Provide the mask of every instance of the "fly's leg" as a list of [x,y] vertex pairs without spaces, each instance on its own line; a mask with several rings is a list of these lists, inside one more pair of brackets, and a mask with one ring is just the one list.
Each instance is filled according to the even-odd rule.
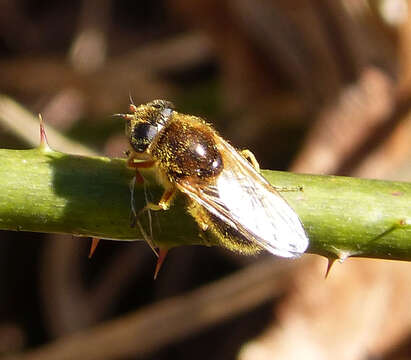
[[[176,194],[177,190],[175,186],[171,186],[171,187],[165,190],[158,204],[156,204],[149,202],[146,205],[139,213],[138,215],[142,214],[144,211],[148,211],[152,210],[156,211],[163,210],[168,210]],[[157,252],[154,245],[152,241],[148,241],[148,237],[145,233],[139,221],[138,224],[143,235],[146,239],[150,246],[158,257],[154,273],[154,279],[156,279],[162,265],[165,259],[168,252],[168,248],[164,247],[160,247]]]
[[[146,233],[143,227],[138,219],[141,214],[145,211],[156,210],[167,210],[170,206],[171,202],[176,191],[176,189],[172,188],[166,190],[163,194],[158,204],[147,202],[143,209],[137,213],[135,208],[134,201],[134,188],[136,183],[144,184],[144,179],[140,173],[139,173],[138,169],[147,169],[151,168],[155,165],[155,161],[151,160],[144,161],[134,162],[135,158],[132,153],[127,160],[127,165],[129,168],[136,169],[136,175],[133,179],[130,185],[131,199],[131,210],[133,215],[132,226],[137,225],[144,239],[153,251],[155,255],[159,258],[159,264],[156,269],[155,276],[156,278],[165,257],[165,254],[163,250],[163,256],[160,256],[156,249],[151,237]],[[151,218],[149,213],[150,225],[150,233],[151,231]],[[161,248],[160,253],[161,255]]]
[[[245,159],[249,161],[254,168],[255,168],[257,172],[261,173],[260,167],[259,164],[254,155],[250,150],[246,149],[240,151],[240,153]],[[286,186],[273,186],[275,190],[279,192],[294,191],[303,191],[303,186],[288,187]]]
[[[134,198],[134,192],[135,184],[138,183],[143,184],[144,180],[142,176],[138,171],[138,168],[148,168],[154,166],[154,162],[150,161],[135,163],[134,161],[135,157],[129,154],[127,162],[127,166],[131,168],[136,168],[136,176],[132,180],[130,185],[131,199],[131,211],[130,218],[132,215],[131,223],[131,227],[134,227],[136,224],[137,214],[135,209]],[[99,243],[100,239],[96,238],[92,238],[92,242],[89,254],[89,258],[92,257]],[[148,243],[152,248],[152,242],[147,238],[143,235]]]
[[[168,210],[174,197],[176,193],[176,189],[175,186],[171,186],[171,187],[165,190],[158,204],[156,204],[149,202],[146,205],[139,213],[138,215],[143,212],[147,210],[152,210],[156,211],[161,210]],[[128,159],[127,164],[128,167],[136,169],[136,178],[135,182],[144,183],[144,179],[138,171],[138,169],[143,169],[152,168],[155,164],[155,160],[150,160],[138,162],[134,162],[135,158],[133,154],[131,154]]]
[[246,149],[240,151],[240,155],[242,155],[245,159],[249,161],[254,168],[260,173],[260,167],[258,162],[255,156],[250,150]]
[[130,225],[132,228],[136,226],[137,213],[135,208],[134,195],[135,183],[136,185],[137,180],[136,176],[134,176],[131,181],[130,184],[130,209],[131,207],[130,216]]
[[134,154],[130,154],[128,159],[127,162],[127,166],[136,170],[136,177],[135,181],[140,184],[144,184],[144,179],[138,170],[139,169],[144,169],[151,168],[155,165],[155,161],[151,160],[136,162],[134,162],[135,158]]
[[[176,193],[176,187],[173,186],[165,190],[158,204],[156,204],[149,202],[146,205],[139,213],[139,215],[145,211],[149,211],[152,210],[156,211],[163,210],[168,210],[171,204]],[[154,273],[154,279],[156,279],[168,252],[168,248],[164,247],[160,247],[157,252],[153,243],[150,240],[149,244],[157,256],[158,257]],[[140,230],[143,230],[140,224]]]
[[196,221],[202,231],[205,232],[208,230],[210,221],[205,214],[204,209],[198,204],[192,200],[189,200],[189,206],[188,204],[187,210],[192,216]]
[[168,189],[165,190],[158,204],[155,204],[150,202],[146,204],[146,206],[139,212],[141,213],[148,210],[152,210],[156,211],[163,210],[168,210],[175,196],[177,191],[176,187],[173,186]]
[[130,184],[131,199],[130,202],[131,209],[130,218],[131,227],[134,227],[136,223],[137,215],[135,208],[134,199],[134,189],[136,183],[144,184],[144,179],[138,170],[138,169],[143,168],[150,168],[154,166],[155,162],[151,160],[149,161],[138,162],[134,162],[135,158],[134,154],[129,154],[127,162],[127,166],[136,170],[136,174],[133,178]]
[[135,159],[132,155],[128,158],[127,162],[127,166],[131,168],[137,169],[142,168],[150,168],[154,166],[155,165],[155,161],[153,160],[142,161],[138,162],[134,162],[134,158]]
[[144,239],[152,250],[158,259],[159,255],[153,242],[151,238],[145,231],[143,227],[140,222],[141,221],[136,220],[136,223]]

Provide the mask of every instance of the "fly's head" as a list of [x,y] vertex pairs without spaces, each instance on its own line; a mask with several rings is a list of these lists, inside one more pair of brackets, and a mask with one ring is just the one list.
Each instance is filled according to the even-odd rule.
[[133,151],[137,153],[142,153],[146,152],[150,144],[168,121],[173,111],[174,106],[171,102],[164,100],[153,100],[151,102],[137,106],[131,104],[130,109],[131,113],[122,115],[126,120],[126,126],[125,131],[130,144]]

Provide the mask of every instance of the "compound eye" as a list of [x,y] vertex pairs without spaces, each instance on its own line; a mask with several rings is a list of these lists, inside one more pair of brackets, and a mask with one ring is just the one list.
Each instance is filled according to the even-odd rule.
[[148,147],[156,135],[157,135],[158,131],[157,127],[148,123],[142,123],[136,126],[132,134],[131,144],[135,151],[140,152],[144,152]]

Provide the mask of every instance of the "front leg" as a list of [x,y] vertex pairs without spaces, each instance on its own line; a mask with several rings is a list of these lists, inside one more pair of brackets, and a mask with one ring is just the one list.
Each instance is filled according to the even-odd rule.
[[131,168],[136,170],[136,177],[135,181],[140,184],[144,183],[144,179],[138,170],[139,169],[146,169],[154,167],[155,163],[155,161],[154,160],[150,160],[135,162],[134,160],[136,159],[135,154],[130,154],[127,160],[127,167]]
[[126,154],[128,155],[127,163],[127,167],[130,168],[135,169],[136,172],[135,175],[131,181],[130,185],[131,201],[130,199],[131,204],[130,223],[131,227],[134,227],[136,224],[138,215],[135,208],[134,199],[134,189],[136,183],[144,184],[144,178],[137,169],[144,168],[151,168],[155,166],[155,161],[151,160],[141,161],[136,162],[133,160],[138,160],[136,153],[128,151]]

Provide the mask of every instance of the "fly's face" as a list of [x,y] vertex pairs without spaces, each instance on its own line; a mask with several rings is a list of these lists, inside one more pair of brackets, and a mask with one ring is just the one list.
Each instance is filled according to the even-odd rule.
[[147,152],[149,146],[167,122],[173,111],[174,107],[171,102],[163,100],[155,100],[137,107],[134,105],[130,105],[131,114],[123,115],[126,120],[126,134],[133,151],[140,154]]

